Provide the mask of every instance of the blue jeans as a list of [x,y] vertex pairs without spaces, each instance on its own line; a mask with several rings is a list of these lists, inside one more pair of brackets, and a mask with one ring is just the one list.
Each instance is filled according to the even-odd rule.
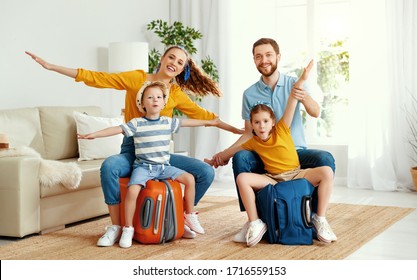
[[[129,177],[132,171],[135,158],[134,145],[132,137],[124,137],[120,154],[111,156],[104,160],[100,170],[101,182],[106,204],[109,205],[116,205],[120,203],[120,195],[119,178],[125,177]],[[170,165],[174,166],[187,172],[193,175],[195,179],[195,200],[194,205],[196,205],[204,195],[214,180],[214,169],[209,165],[197,159],[180,155],[170,154]]]
[[[240,173],[247,172],[256,173],[261,174],[266,173],[263,163],[259,156],[256,152],[243,150],[238,152],[234,155],[232,160],[233,170],[235,181],[237,177]],[[332,168],[333,172],[335,172],[335,162],[334,158],[330,152],[314,149],[299,149],[297,151],[301,167],[303,169],[318,167],[323,166],[328,166]],[[239,190],[236,184],[237,194],[238,194],[240,210],[245,212],[245,209],[240,197]]]

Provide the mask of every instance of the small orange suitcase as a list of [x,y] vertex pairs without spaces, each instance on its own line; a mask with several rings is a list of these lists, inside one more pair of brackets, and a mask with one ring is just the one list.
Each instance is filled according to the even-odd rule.
[[[133,226],[135,230],[133,239],[144,244],[157,244],[172,241],[182,237],[184,230],[184,216],[182,190],[179,182],[171,180],[149,180],[145,188],[141,190],[137,199],[136,209],[133,220]],[[127,191],[127,186],[130,178],[119,178],[121,198],[120,209],[120,214],[121,224],[125,225],[125,207],[124,202]]]

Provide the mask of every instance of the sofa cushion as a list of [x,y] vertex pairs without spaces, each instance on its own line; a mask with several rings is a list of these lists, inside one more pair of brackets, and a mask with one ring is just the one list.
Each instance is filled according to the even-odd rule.
[[38,152],[43,156],[45,155],[44,143],[43,141],[40,122],[39,112],[37,108],[18,108],[20,109],[0,110],[0,134],[5,134],[9,137],[10,147],[15,147],[28,146],[34,149]]
[[[120,153],[120,149],[123,139],[123,134],[118,134],[116,135],[93,139],[78,139],[79,161],[99,159],[103,159],[115,154]],[[97,117],[78,112],[74,112],[74,118],[76,122],[77,132],[79,134],[87,134],[110,127],[119,125],[123,123],[123,116],[110,118],[102,117]]]
[[90,115],[97,116],[101,116],[101,108],[97,106],[69,107],[61,106],[53,106],[47,107],[39,107],[40,122],[41,124],[43,139],[45,150],[44,158],[47,159],[56,160],[74,158],[78,157],[78,148],[76,132],[76,125],[73,116],[74,111],[84,112]]

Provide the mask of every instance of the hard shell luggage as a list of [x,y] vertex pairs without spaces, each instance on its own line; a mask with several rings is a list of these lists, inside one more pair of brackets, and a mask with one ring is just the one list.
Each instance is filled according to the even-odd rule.
[[[157,244],[172,241],[182,237],[184,230],[184,216],[182,190],[179,182],[171,180],[164,180],[160,181],[154,180],[149,180],[145,188],[141,190],[137,199],[136,209],[133,220],[133,226],[135,230],[133,239],[144,244]],[[124,203],[127,190],[127,186],[130,178],[119,178],[121,198],[120,209],[120,214],[121,224],[125,225],[125,207]]]
[[313,185],[309,183],[306,179],[302,178],[293,180],[281,182],[274,185],[270,184],[256,193],[256,203],[259,216],[267,225],[267,229],[266,236],[269,243],[278,243],[288,245],[309,245],[313,244],[313,227],[311,221],[313,207],[317,205],[316,201],[313,202],[313,193],[315,189]]

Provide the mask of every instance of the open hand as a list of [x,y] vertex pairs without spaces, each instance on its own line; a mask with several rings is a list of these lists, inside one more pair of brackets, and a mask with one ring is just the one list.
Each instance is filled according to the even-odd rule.
[[24,52],[28,55],[34,60],[38,63],[44,68],[48,70],[50,70],[51,66],[52,65],[41,58],[30,52],[26,51]]

